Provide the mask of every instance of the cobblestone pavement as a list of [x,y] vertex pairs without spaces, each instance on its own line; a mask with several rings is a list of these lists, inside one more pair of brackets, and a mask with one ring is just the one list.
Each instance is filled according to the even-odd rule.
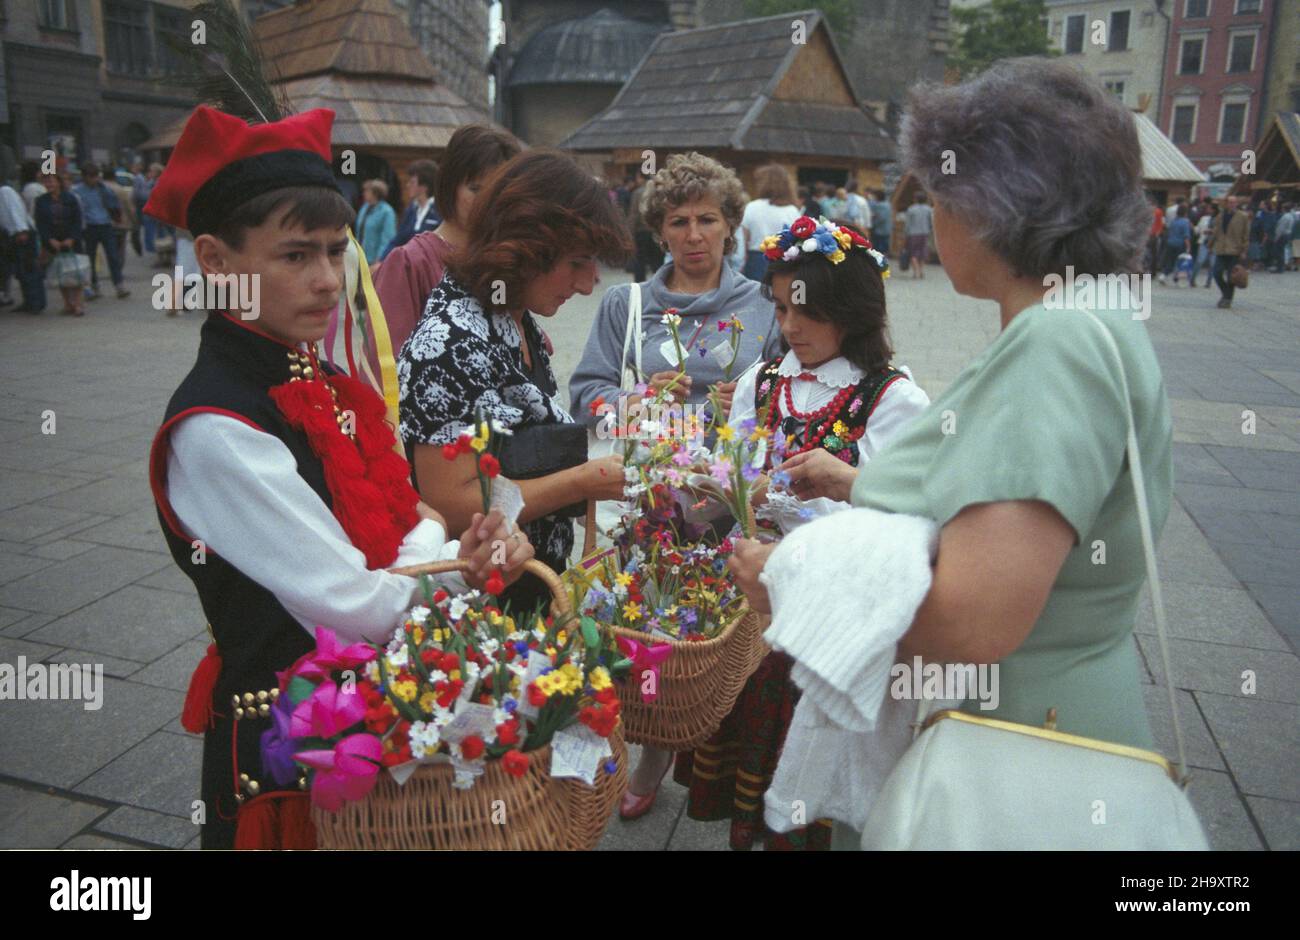
[[[88,712],[80,702],[0,702],[0,847],[196,847],[189,809],[197,794],[200,740],[182,731],[178,718],[189,673],[205,649],[204,621],[191,586],[166,555],[147,484],[146,453],[168,395],[194,359],[199,317],[166,318],[150,306],[149,268],[131,257],[127,271],[132,298],[93,301],[81,321],[59,316],[53,305],[42,317],[0,314],[0,662],[101,663],[106,677],[102,709]],[[1195,776],[1191,794],[1217,849],[1300,848],[1300,546],[1300,275],[1258,274],[1230,312],[1215,309],[1215,289],[1158,288],[1149,327],[1157,345],[1175,416],[1176,499],[1161,545],[1162,580],[1170,617],[1172,655]],[[898,357],[933,396],[996,334],[994,305],[956,296],[938,267],[921,283],[896,276],[888,287]],[[724,849],[727,826],[685,818],[685,790],[668,781],[652,813],[632,824],[613,821],[601,847],[615,849]],[[555,367],[563,385],[576,363],[602,289],[628,276],[609,271],[595,296],[575,299],[547,324],[557,347]],[[1136,638],[1151,680],[1160,677],[1150,619],[1144,615]],[[1148,708],[1158,734],[1168,725],[1158,686],[1149,687]],[[1254,675],[1254,691],[1243,690],[1247,669]]]

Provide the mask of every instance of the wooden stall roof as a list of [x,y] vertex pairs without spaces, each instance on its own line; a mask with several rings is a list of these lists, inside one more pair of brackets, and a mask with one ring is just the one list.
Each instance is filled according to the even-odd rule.
[[432,82],[437,78],[437,72],[418,46],[403,15],[389,0],[300,0],[295,4],[263,14],[254,22],[253,31],[266,61],[274,71],[274,80],[283,81],[326,72],[390,77]]
[[[893,159],[896,147],[884,129],[865,113],[821,13],[806,11],[661,34],[610,106],[570,135],[560,146],[582,151],[611,151],[622,148],[723,149],[882,160]],[[792,21],[804,21],[806,43],[793,42]]]
[[1143,180],[1150,182],[1175,182],[1198,183],[1206,181],[1206,177],[1160,129],[1144,115],[1135,113],[1132,117],[1136,120],[1143,161]]
[[1254,149],[1256,154],[1256,174],[1239,176],[1229,192],[1237,195],[1248,194],[1257,189],[1280,188],[1290,190],[1300,190],[1300,112],[1277,112]]

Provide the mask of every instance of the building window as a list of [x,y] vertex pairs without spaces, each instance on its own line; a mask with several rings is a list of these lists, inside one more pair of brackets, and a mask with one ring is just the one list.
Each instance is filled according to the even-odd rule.
[[1082,53],[1083,48],[1086,16],[1081,14],[1067,16],[1066,21],[1064,52],[1068,54],[1075,54]]
[[1251,72],[1254,67],[1256,33],[1240,33],[1231,35],[1227,73]]
[[1248,107],[1248,102],[1225,102],[1223,108],[1221,119],[1219,139],[1221,143],[1243,143]]
[[104,27],[108,69],[113,72],[148,78],[151,62],[151,44],[147,18],[147,10],[143,5],[115,0],[105,0],[103,7]]
[[1129,32],[1131,13],[1127,10],[1112,12],[1110,17],[1109,38],[1107,51],[1126,51],[1129,47]]
[[162,75],[176,75],[185,70],[184,56],[174,47],[189,45],[191,38],[191,16],[186,10],[156,5],[153,7],[155,31],[155,54],[154,59]]
[[1123,101],[1125,89],[1125,81],[1121,80],[1108,80],[1103,83],[1106,89],[1116,95],[1117,98]]
[[1261,12],[1262,6],[1262,0],[1236,0],[1235,12],[1237,15],[1248,14],[1257,14]]
[[1174,106],[1170,136],[1175,144],[1189,144],[1193,142],[1194,137],[1197,109],[1197,104],[1184,104]]
[[44,28],[70,30],[75,28],[74,12],[71,0],[38,0],[38,17],[39,25]]
[[1186,19],[1199,18],[1206,18],[1209,14],[1209,0],[1186,0],[1184,15]]
[[1179,62],[1179,74],[1201,74],[1203,55],[1205,41],[1203,37],[1183,38],[1181,44]]

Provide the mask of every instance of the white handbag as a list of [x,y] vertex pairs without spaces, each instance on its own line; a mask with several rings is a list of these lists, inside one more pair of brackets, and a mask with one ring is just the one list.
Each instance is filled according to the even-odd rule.
[[1209,847],[1199,820],[1184,791],[1187,784],[1185,750],[1169,659],[1164,611],[1142,470],[1127,381],[1114,337],[1097,317],[1085,311],[1099,325],[1119,365],[1123,396],[1128,409],[1127,452],[1178,756],[1177,767],[1155,752],[1055,731],[1055,709],[1041,728],[944,709],[925,720],[925,702],[920,703],[916,738],[891,772],[870,811],[859,843],[864,850],[905,849],[940,850],[1205,850]]
[[[628,316],[621,359],[620,392],[626,396],[640,379],[642,362],[642,290],[640,285],[634,282],[629,285]],[[618,421],[618,401],[608,403],[615,411],[610,420],[603,420],[588,431],[588,460],[595,459],[620,452],[621,443],[608,429]],[[603,500],[596,503],[596,544],[607,548],[610,542],[606,534],[619,523],[628,504],[619,501]],[[629,363],[629,352],[634,352],[634,357]]]

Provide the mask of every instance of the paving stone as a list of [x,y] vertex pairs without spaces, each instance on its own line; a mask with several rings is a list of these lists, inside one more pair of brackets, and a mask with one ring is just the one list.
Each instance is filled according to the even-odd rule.
[[1178,483],[1206,483],[1222,485],[1240,485],[1234,476],[1209,454],[1204,446],[1175,442],[1172,451],[1175,478]]
[[85,710],[81,701],[7,701],[0,710],[0,742],[31,741],[30,747],[4,747],[2,769],[6,775],[38,783],[70,789],[181,713],[184,696],[175,691],[104,677],[101,708],[96,711]]
[[1258,545],[1266,549],[1273,544],[1268,532],[1255,521],[1261,514],[1215,507],[1199,506],[1194,504],[1189,507],[1189,512],[1198,524],[1202,532],[1216,545],[1225,542],[1236,542]]
[[1300,493],[1253,489],[1237,486],[1222,486],[1188,483],[1177,486],[1178,499],[1185,505],[1194,505],[1212,508],[1235,509],[1252,512],[1273,513],[1300,517]]
[[98,547],[90,542],[67,539],[58,539],[58,540],[39,545],[32,546],[30,554],[36,557],[57,561],[61,561],[81,555]]
[[77,538],[89,542],[148,551],[157,551],[165,547],[165,541],[160,529],[157,515],[152,505],[137,509],[101,524],[77,532]]
[[0,552],[0,584],[8,583],[40,570],[50,564],[51,560],[24,554],[15,554],[8,552]]
[[1187,794],[1201,822],[1211,849],[1215,851],[1239,851],[1262,850],[1264,846],[1251,823],[1241,796],[1237,791],[1227,773],[1210,770],[1193,771]]
[[160,569],[170,561],[160,553],[148,553],[109,547],[91,554],[56,563],[40,571],[0,587],[0,604],[54,614],[65,614],[80,608]]
[[1300,490],[1300,454],[1290,452],[1213,446],[1206,446],[1206,451],[1246,487],[1263,490],[1292,491]]
[[26,617],[11,623],[0,629],[0,635],[15,638],[23,638],[56,618],[52,615],[41,613],[30,613]]
[[85,485],[85,481],[74,477],[58,476],[50,472],[30,472],[8,471],[0,476],[0,510],[30,503],[72,489]]
[[[1180,689],[1175,689],[1186,750],[1186,759],[1190,767],[1226,770],[1226,765],[1190,692]],[[1177,748],[1169,708],[1168,693],[1163,685],[1146,685],[1142,689],[1148,719],[1156,744],[1155,749],[1172,761],[1177,761]]]
[[[1235,645],[1257,649],[1288,650],[1289,646],[1245,589],[1166,580],[1162,571],[1162,584],[1168,632],[1171,638]],[[1135,627],[1136,633],[1154,635],[1155,629],[1149,598],[1144,592]]]
[[1217,744],[1243,793],[1300,802],[1300,706],[1257,699],[1248,699],[1198,691],[1194,693]]
[[88,521],[92,523],[103,521],[103,517],[89,513],[36,505],[28,505],[0,511],[0,538],[16,542],[28,542],[38,536],[58,530],[78,521]]
[[707,822],[691,819],[683,811],[667,848],[671,851],[729,851],[730,820],[711,821]]
[[1300,652],[1300,594],[1294,586],[1282,586],[1257,584],[1250,586],[1252,596],[1256,599],[1270,620],[1288,641],[1293,651]]
[[[1185,689],[1216,692],[1224,695],[1300,704],[1300,659],[1290,652],[1275,650],[1263,651],[1228,645],[1171,639],[1169,643],[1170,656],[1176,679],[1175,687]],[[1157,637],[1142,635],[1139,639],[1157,684],[1164,684],[1164,670],[1159,654]],[[1242,691],[1248,680],[1242,674],[1248,671],[1253,673],[1254,695],[1249,695]]]
[[195,668],[205,655],[207,646],[206,642],[190,641],[181,646],[132,675],[133,681],[177,690],[183,692],[187,691],[190,678]]
[[95,831],[110,836],[120,836],[172,849],[183,849],[195,838],[199,828],[190,819],[156,812],[131,806],[121,806],[95,825]]
[[204,625],[196,602],[174,593],[129,585],[41,628],[32,638],[65,646],[86,649],[125,659],[148,663],[174,650],[194,635],[196,627]]
[[1264,514],[1260,513],[1251,513],[1246,515],[1266,533],[1273,544],[1285,548],[1300,549],[1300,517]]
[[176,592],[195,599],[197,605],[197,597],[195,585],[175,564],[170,564],[164,568],[136,582],[140,586]]
[[1243,582],[1295,587],[1300,579],[1300,549],[1289,549],[1268,545],[1252,545],[1233,543],[1225,543],[1216,547],[1229,569]]
[[86,834],[71,839],[59,847],[64,849],[87,850],[140,851],[142,847],[99,835],[91,834]]
[[188,826],[194,800],[199,799],[202,750],[202,741],[161,731],[154,733],[74,788],[75,792],[183,818]]
[[147,478],[142,478],[112,476],[72,489],[67,489],[39,501],[37,505],[76,510],[81,510],[114,517],[154,503]]
[[18,656],[24,657],[29,664],[43,662],[48,657],[55,655],[61,651],[60,647],[19,638],[5,638],[0,640],[0,662],[16,665]]
[[[93,667],[97,665],[102,667],[104,675],[120,679],[131,677],[142,669],[144,663],[106,656],[100,653],[74,649],[66,649],[49,657],[44,661],[52,663],[66,663],[89,664]],[[160,685],[160,683],[148,683],[154,685]]]
[[0,467],[7,471],[28,472],[34,471],[39,472],[62,466],[76,459],[80,455],[73,450],[51,443],[55,439],[37,434],[19,441],[11,442],[0,448]]
[[1300,851],[1300,803],[1251,796],[1246,799],[1263,834],[1269,849],[1277,851]]
[[78,834],[85,828],[108,812],[104,806],[48,793],[0,783],[0,849],[36,849],[57,847]]
[[0,608],[0,629],[23,619],[28,616],[30,612],[14,608]]
[[88,452],[74,451],[70,460],[59,465],[59,472],[64,472],[70,468],[100,476],[106,476],[115,474],[119,468],[129,465],[133,467],[139,465],[139,460],[135,456],[110,455],[95,451]]
[[201,836],[197,836],[184,846],[184,850],[189,851],[197,851],[201,850]]

